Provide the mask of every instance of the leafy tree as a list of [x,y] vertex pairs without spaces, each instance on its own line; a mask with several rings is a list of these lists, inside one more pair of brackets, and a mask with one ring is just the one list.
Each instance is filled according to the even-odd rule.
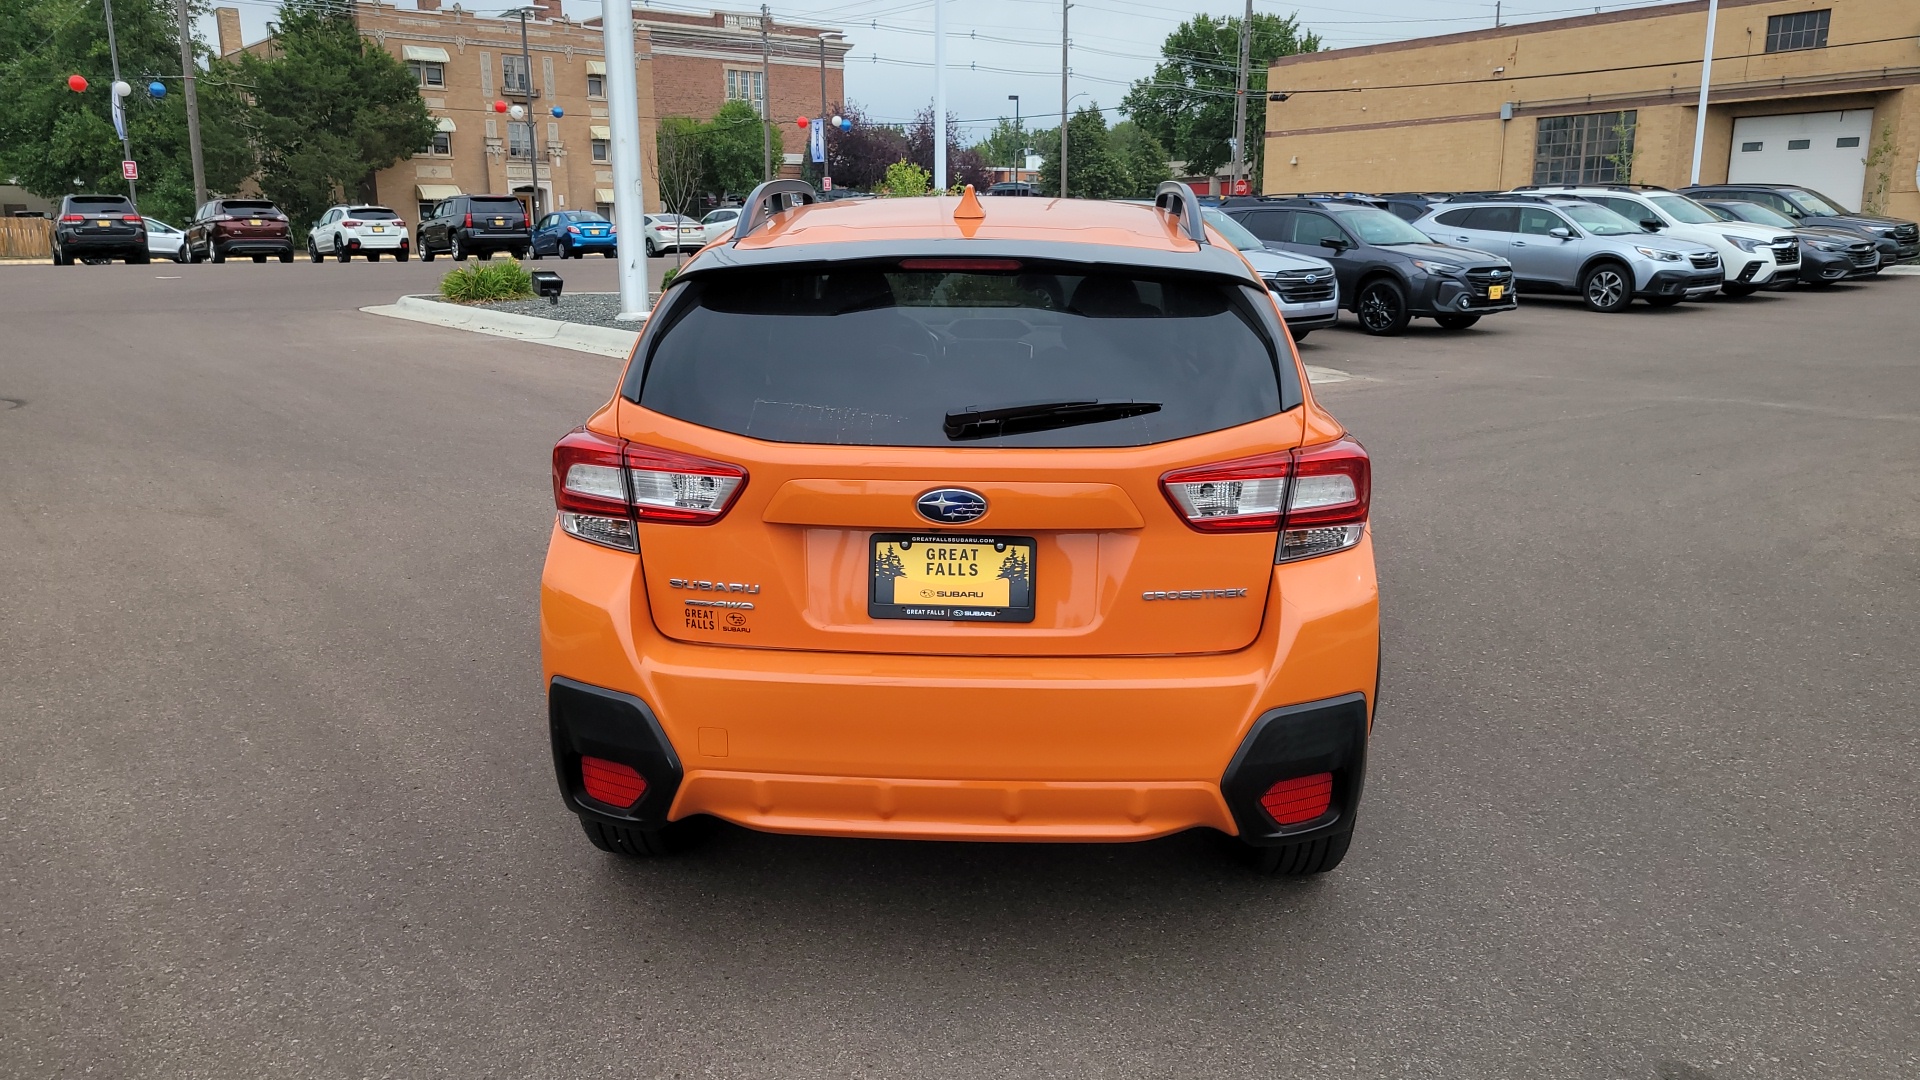
[[655,170],[662,207],[666,212],[687,215],[693,214],[706,172],[706,164],[701,135],[701,126],[696,121],[682,117],[668,117],[660,122],[656,136]]
[[412,154],[431,139],[436,125],[404,63],[361,36],[348,7],[329,0],[288,0],[282,7],[272,55],[240,54],[236,62],[214,64],[213,73],[238,72],[237,81],[250,86],[261,168],[258,183],[263,193],[279,204],[300,230],[341,197],[369,190],[373,174]]
[[[1121,103],[1128,115],[1177,159],[1185,162],[1188,174],[1212,174],[1231,161],[1235,93],[1237,81],[1240,18],[1200,15],[1184,23],[1168,36],[1162,47],[1163,59],[1150,77],[1135,82]],[[1259,190],[1263,155],[1258,152],[1265,127],[1267,76],[1270,62],[1278,57],[1320,50],[1322,39],[1298,26],[1298,17],[1254,13],[1250,45],[1250,69],[1247,107],[1248,159],[1255,190]]]
[[1036,145],[1033,141],[1033,132],[1023,126],[1017,128],[1011,118],[1001,118],[989,134],[972,148],[981,158],[985,166],[995,168],[1024,167],[1024,150]]
[[709,122],[700,128],[701,147],[705,161],[704,186],[711,192],[744,196],[764,179],[763,122],[751,103],[734,99],[723,105]]
[[1127,175],[1130,198],[1152,198],[1161,183],[1172,178],[1166,151],[1159,141],[1133,121],[1127,119],[1110,128],[1108,142],[1111,151]]
[[889,197],[915,197],[927,194],[931,183],[931,172],[903,159],[888,168],[882,180],[881,191]]
[[[980,155],[960,144],[960,129],[953,114],[949,113],[947,131],[948,184],[955,190],[966,184],[972,184],[983,191],[992,181]],[[907,159],[931,173],[934,162],[934,113],[931,105],[922,108],[906,130]]]
[[906,158],[908,152],[905,130],[897,125],[880,124],[869,119],[864,109],[850,100],[838,111],[853,124],[851,129],[828,139],[828,160],[837,186],[855,190],[873,190],[883,183],[888,167]]
[[[121,177],[122,146],[109,120],[111,65],[100,9],[69,0],[28,0],[9,5],[0,25],[0,131],[0,173],[43,198],[56,199],[75,191],[125,193],[129,187]],[[136,187],[142,213],[183,224],[192,206],[192,175],[186,135],[177,28],[172,4],[163,0],[119,0],[114,11],[123,78],[135,88],[126,102],[129,134],[141,175]],[[205,168],[209,186],[217,190],[237,186],[255,167],[236,90],[216,80],[203,78],[199,84]],[[91,82],[87,91],[77,94],[68,89],[65,78],[77,72]],[[157,78],[168,90],[156,101],[145,88]]]
[[[1072,197],[1095,199],[1127,198],[1136,196],[1132,179],[1124,162],[1115,155],[1104,116],[1096,103],[1078,109],[1068,123],[1068,162],[1067,193]],[[1056,130],[1051,141],[1041,147],[1045,153],[1039,185],[1043,193],[1055,194],[1059,192],[1060,167],[1058,135]]]

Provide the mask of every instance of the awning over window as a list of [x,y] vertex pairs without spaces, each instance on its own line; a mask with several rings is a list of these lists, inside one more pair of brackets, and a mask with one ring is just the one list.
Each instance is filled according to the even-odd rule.
[[610,126],[595,125],[590,127],[590,135],[592,139],[603,140],[610,140]]
[[451,133],[457,130],[454,120],[447,117],[441,117],[437,119],[436,131]]
[[449,62],[449,54],[443,48],[407,45],[403,50],[405,60],[410,61],[436,62],[444,64]]
[[597,75],[606,75],[606,66],[604,61],[593,61],[591,60],[586,62],[586,69],[588,74]]
[[610,204],[614,202],[614,190],[609,188],[595,188],[595,198],[597,202],[602,203]]
[[417,186],[418,196],[421,201],[432,201],[436,202],[463,194],[460,188],[455,185],[434,185],[422,184]]

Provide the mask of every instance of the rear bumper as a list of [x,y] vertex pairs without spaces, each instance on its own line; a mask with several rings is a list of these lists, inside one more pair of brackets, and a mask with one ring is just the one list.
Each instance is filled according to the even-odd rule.
[[[558,778],[570,810],[611,821],[648,826],[703,813],[763,831],[841,836],[1024,841],[1137,841],[1203,826],[1256,841],[1290,842],[1350,827],[1378,667],[1378,608],[1370,539],[1348,552],[1279,567],[1260,637],[1237,653],[1172,657],[1057,657],[1040,659],[811,653],[684,644],[658,635],[636,579],[638,558],[555,534],[542,584],[543,664],[550,691],[612,693],[636,705],[622,727],[645,776],[646,762],[674,761],[633,814],[592,802],[579,789],[579,755],[621,740],[582,737],[563,707],[550,714]],[[1345,809],[1282,835],[1240,789],[1324,770],[1324,746],[1289,762],[1268,748],[1234,771],[1250,739],[1276,722],[1268,718],[1307,703],[1338,703],[1349,724],[1336,795]],[[651,791],[672,786],[670,802],[650,806]]]
[[227,238],[215,237],[210,240],[210,245],[228,255],[275,254],[292,252],[292,243],[288,236],[270,238],[266,237]]
[[73,234],[56,236],[57,246],[66,253],[144,252],[148,250],[148,235],[143,232],[115,235],[101,235]]
[[401,233],[367,234],[345,237],[347,249],[362,251],[381,251],[396,250],[410,246],[411,242],[407,234]]
[[523,232],[488,232],[475,230],[461,232],[460,236],[461,244],[469,251],[501,251],[521,249],[530,247],[530,234]]

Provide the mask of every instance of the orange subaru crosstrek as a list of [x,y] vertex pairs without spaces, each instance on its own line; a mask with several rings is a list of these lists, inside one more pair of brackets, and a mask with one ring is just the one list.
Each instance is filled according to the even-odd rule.
[[738,229],[689,261],[656,305],[612,399],[553,449],[556,520],[542,582],[541,630],[552,747],[563,797],[598,848],[637,856],[675,850],[696,818],[782,833],[982,841],[1123,841],[1206,827],[1240,838],[1266,870],[1302,875],[1333,869],[1347,852],[1360,797],[1380,660],[1377,586],[1369,530],[1368,454],[1314,399],[1274,301],[1234,247],[1207,233],[1190,190],[1169,184],[1153,206],[1071,200],[938,197],[816,203],[799,181],[772,181],[751,196]]

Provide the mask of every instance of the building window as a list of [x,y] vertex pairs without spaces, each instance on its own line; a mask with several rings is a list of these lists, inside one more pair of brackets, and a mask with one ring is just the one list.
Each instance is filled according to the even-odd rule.
[[440,131],[434,133],[430,141],[420,152],[427,155],[444,157],[451,156],[451,133]]
[[509,158],[528,161],[533,157],[531,133],[527,124],[513,123],[508,125]]
[[1836,148],[1856,148],[1861,145],[1861,141],[1860,137],[1841,137],[1836,140]]
[[600,74],[588,74],[586,78],[587,86],[587,94],[588,98],[605,99],[605,76]]
[[530,73],[525,58],[515,55],[504,55],[502,59],[503,75],[503,92],[511,94],[528,95],[530,91]]
[[1630,181],[1637,116],[1636,111],[1629,111],[1540,118],[1538,122],[1533,179],[1534,184],[1576,184],[1621,183]]
[[1810,149],[1811,142],[1810,139],[1789,139],[1787,146],[1787,150],[1805,150]]
[[1777,15],[1769,17],[1765,49],[1767,53],[1827,47],[1830,16],[1830,9]]
[[424,222],[430,218],[434,209],[438,204],[433,201],[418,201],[416,204],[417,216],[417,220]]
[[595,163],[607,163],[610,159],[610,141],[605,139],[591,139],[591,160]]
[[1741,150],[1743,153],[1748,152],[1761,152],[1764,147],[1764,142],[1758,141],[1751,141],[1741,143]]
[[601,202],[595,202],[595,211],[602,217],[612,221],[614,208],[613,204]]
[[744,100],[752,104],[758,114],[766,116],[765,95],[766,90],[763,72],[758,70],[729,69],[725,71],[727,100]]
[[443,88],[445,84],[443,64],[429,61],[409,61],[407,65],[418,86],[429,88]]

